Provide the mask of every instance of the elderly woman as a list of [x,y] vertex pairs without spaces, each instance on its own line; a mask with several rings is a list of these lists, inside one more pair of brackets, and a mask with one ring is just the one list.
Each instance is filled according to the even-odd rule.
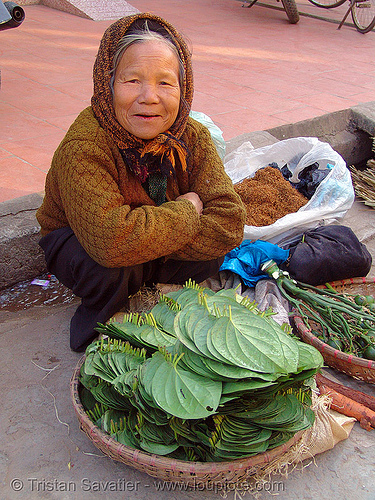
[[40,242],[45,254],[48,269],[82,300],[70,324],[70,347],[79,352],[93,339],[97,323],[107,321],[114,313],[127,305],[129,296],[137,292],[143,284],[164,283],[183,284],[189,277],[198,282],[216,274],[225,254],[242,242],[245,210],[226,173],[207,129],[189,116],[193,93],[192,70],[189,50],[179,33],[165,20],[150,14],[136,14],[119,20],[107,29],[102,39],[94,67],[94,91],[91,105],[78,116],[55,153],[46,181],[45,197],[37,215],[43,237]]

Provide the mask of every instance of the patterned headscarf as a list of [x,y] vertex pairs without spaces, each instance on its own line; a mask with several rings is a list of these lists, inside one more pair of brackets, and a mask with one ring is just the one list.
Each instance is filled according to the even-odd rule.
[[[93,111],[100,124],[112,138],[119,148],[128,166],[143,183],[151,173],[159,173],[165,176],[173,175],[178,161],[184,171],[186,170],[188,153],[187,147],[181,138],[186,126],[193,98],[193,81],[191,59],[191,55],[186,43],[174,27],[166,21],[159,17],[148,13],[143,13],[122,18],[108,27],[102,38],[93,71],[94,91],[91,102]],[[125,130],[116,119],[110,82],[114,56],[116,52],[119,41],[129,30],[143,25],[146,20],[152,32],[157,26],[157,31],[167,36],[175,45],[183,63],[185,74],[181,96],[186,105],[180,106],[177,118],[171,128],[167,131],[150,140],[143,140],[134,136]]]

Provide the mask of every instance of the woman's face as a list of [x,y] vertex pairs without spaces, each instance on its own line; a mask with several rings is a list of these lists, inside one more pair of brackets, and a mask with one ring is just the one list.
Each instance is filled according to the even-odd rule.
[[129,132],[139,138],[146,140],[153,139],[159,134],[168,130],[177,118],[180,102],[179,65],[177,56],[168,46],[161,41],[148,41],[131,45],[124,53],[116,70],[114,84],[113,104],[116,117],[119,123]]

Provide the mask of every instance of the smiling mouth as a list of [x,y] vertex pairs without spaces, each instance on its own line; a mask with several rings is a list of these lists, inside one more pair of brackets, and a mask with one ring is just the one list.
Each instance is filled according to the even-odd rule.
[[160,115],[156,115],[142,114],[138,114],[134,115],[134,116],[145,119],[149,119],[156,118],[160,117]]

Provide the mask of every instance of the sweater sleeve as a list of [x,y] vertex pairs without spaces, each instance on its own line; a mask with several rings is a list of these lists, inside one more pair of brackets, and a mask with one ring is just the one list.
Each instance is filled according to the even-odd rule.
[[240,198],[234,190],[232,182],[225,172],[224,167],[207,128],[197,122],[190,120],[192,127],[191,137],[189,139],[189,145],[193,167],[190,179],[190,190],[197,193],[202,200],[204,208],[200,220],[200,229],[190,242],[170,257],[177,259],[188,260],[208,260],[222,256],[237,246],[242,242],[246,213],[245,208]]
[[72,229],[83,247],[94,260],[105,267],[119,267],[137,265],[176,252],[190,243],[200,228],[199,217],[190,201],[185,200],[168,202],[159,207],[149,204],[132,207],[124,203],[124,198],[120,192],[117,167],[110,148],[103,146],[99,139],[94,141],[86,141],[74,140],[67,143],[55,154],[54,162],[58,167],[54,177],[58,179],[59,195],[68,224]]

